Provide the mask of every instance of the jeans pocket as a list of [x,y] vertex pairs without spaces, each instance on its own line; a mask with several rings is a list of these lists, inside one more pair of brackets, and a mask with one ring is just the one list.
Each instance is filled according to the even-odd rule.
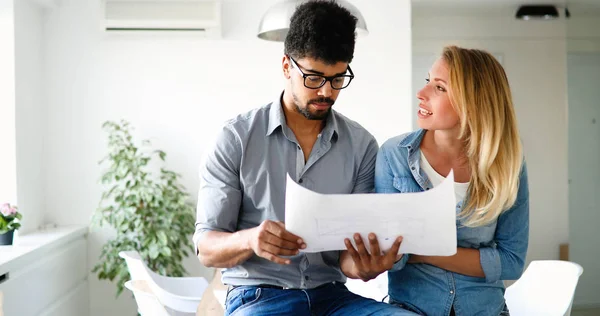
[[226,315],[230,314],[242,305],[242,301],[241,296],[242,290],[239,288],[232,288],[234,289],[230,289],[227,293],[225,304]]
[[261,288],[251,288],[244,290],[242,294],[242,303],[243,305],[247,305],[255,302],[260,298],[261,292]]
[[401,308],[408,311],[415,313],[419,315],[426,315],[413,305],[402,302],[395,301],[391,299],[389,300],[389,304],[391,304]]
[[231,291],[230,294],[231,298],[228,298],[226,306],[226,315],[233,315],[247,307],[251,306],[260,299],[261,293],[261,288],[257,287],[246,287],[242,288],[238,288],[237,291]]

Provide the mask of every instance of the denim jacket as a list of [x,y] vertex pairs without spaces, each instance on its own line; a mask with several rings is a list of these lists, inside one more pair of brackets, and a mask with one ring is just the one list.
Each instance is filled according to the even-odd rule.
[[[522,275],[528,245],[529,223],[529,197],[526,167],[524,163],[520,176],[518,195],[515,204],[508,210],[502,213],[495,222],[484,226],[471,228],[462,225],[462,220],[457,217],[457,247],[479,249],[481,266],[485,274],[485,278],[474,277],[452,272],[427,264],[406,264],[410,254],[406,254],[389,272],[389,280],[388,289],[391,302],[401,305],[405,308],[424,315],[449,315],[452,305],[457,316],[466,315],[500,315],[506,312],[503,280],[516,280]],[[425,172],[420,167],[420,146],[425,130],[420,130],[392,138],[382,145],[379,151],[376,164],[375,189],[377,193],[400,193],[425,191],[433,187]],[[460,211],[464,201],[459,201],[456,207],[457,215]]]

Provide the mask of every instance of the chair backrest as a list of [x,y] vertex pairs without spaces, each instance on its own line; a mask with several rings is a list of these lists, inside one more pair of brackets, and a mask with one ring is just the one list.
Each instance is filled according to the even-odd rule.
[[579,264],[567,261],[553,260],[541,260],[539,261],[532,261],[523,274],[517,281],[506,289],[505,296],[506,303],[511,315],[515,316],[528,315],[545,315],[550,316],[555,315],[559,316],[570,315],[570,311],[576,287],[580,276],[583,272],[583,268]]
[[159,301],[170,310],[174,310],[180,315],[194,314],[208,285],[207,279],[200,277],[166,277],[158,274],[150,270],[137,251],[123,251],[118,254],[126,261],[132,280],[144,280],[148,282],[148,286]]
[[125,287],[131,291],[134,295],[135,300],[138,307],[138,311],[141,316],[169,316],[168,312],[152,292],[149,286],[145,280],[130,280],[125,283]]
[[119,256],[125,259],[130,275],[132,280],[150,280],[151,276],[149,272],[150,271],[146,266],[140,255],[137,251],[119,251]]
[[150,281],[150,287],[161,302],[166,306],[176,311],[191,315],[195,315],[197,308],[201,301],[205,291],[208,287],[208,283],[204,277],[166,277],[158,275],[153,275]]

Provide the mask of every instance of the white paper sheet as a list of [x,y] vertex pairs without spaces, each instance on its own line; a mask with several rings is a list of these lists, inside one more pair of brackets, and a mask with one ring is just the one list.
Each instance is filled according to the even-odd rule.
[[303,252],[316,252],[345,249],[344,238],[352,239],[353,233],[360,233],[368,247],[366,238],[371,231],[376,234],[382,251],[389,250],[397,236],[404,236],[399,252],[426,255],[448,256],[456,253],[457,242],[456,229],[456,202],[452,170],[442,184],[428,191],[415,193],[389,194],[320,194],[304,188],[287,176],[285,211],[285,221],[286,229],[302,238],[308,247]]

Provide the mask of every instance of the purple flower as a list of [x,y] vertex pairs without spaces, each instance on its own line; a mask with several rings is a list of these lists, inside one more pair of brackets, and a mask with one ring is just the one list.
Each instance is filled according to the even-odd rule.
[[5,203],[5,204],[0,205],[0,213],[4,216],[12,216],[16,215],[17,211],[18,210],[16,206],[11,207],[9,203]]

